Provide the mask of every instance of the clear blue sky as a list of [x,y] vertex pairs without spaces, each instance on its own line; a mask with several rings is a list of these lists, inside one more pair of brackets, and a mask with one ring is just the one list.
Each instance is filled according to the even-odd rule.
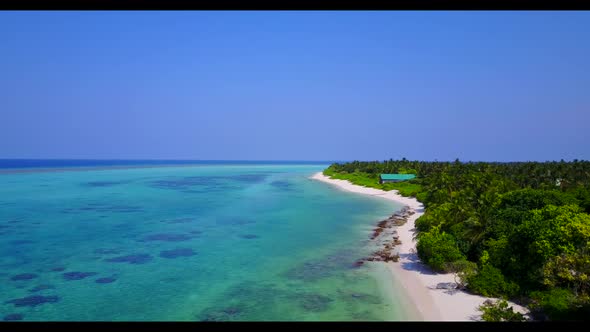
[[0,12],[0,158],[228,159],[239,160],[378,160],[402,157],[425,160],[529,160],[590,159],[590,12],[405,12],[323,12]]

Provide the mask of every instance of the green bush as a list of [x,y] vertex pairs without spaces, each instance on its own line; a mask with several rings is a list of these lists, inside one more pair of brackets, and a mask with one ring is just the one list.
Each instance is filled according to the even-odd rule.
[[466,260],[461,260],[449,263],[445,263],[445,271],[449,272],[454,273],[454,280],[457,285],[457,288],[463,289],[466,285],[468,277],[469,278],[477,273],[477,264]]
[[486,302],[477,308],[483,312],[482,317],[483,320],[489,322],[502,322],[506,321],[517,322],[521,322],[526,320],[524,316],[520,313],[514,311],[512,307],[509,307],[507,301],[503,300],[499,300],[494,303],[490,301],[486,301]]
[[505,278],[500,270],[489,264],[485,264],[480,269],[478,273],[472,276],[467,279],[467,287],[474,292],[487,297],[498,297],[503,296],[512,297],[518,293],[519,289],[518,285],[513,282],[508,282]]
[[558,206],[567,205],[576,205],[580,202],[574,195],[556,190],[540,190],[536,189],[526,188],[525,189],[515,190],[504,194],[499,205],[499,209],[515,208],[516,210],[525,211],[536,209],[540,209],[548,205],[554,205]]
[[434,227],[431,231],[422,233],[418,239],[417,246],[418,257],[426,264],[437,271],[445,271],[446,262],[447,263],[464,260],[465,256],[460,251],[453,236],[444,232],[441,233],[438,227]]
[[576,300],[575,296],[571,291],[560,288],[554,288],[550,290],[543,292],[540,291],[532,292],[530,296],[533,301],[531,308],[540,311],[552,320],[571,320],[576,318],[572,315],[575,310],[576,304],[575,306]]
[[421,202],[425,202],[427,198],[428,193],[425,191],[421,192],[418,192],[415,196],[417,200]]
[[403,196],[410,197],[415,197],[423,190],[421,186],[421,185],[412,182],[404,181],[403,182],[389,183],[383,184],[386,185],[386,190],[390,190],[393,189],[398,190],[399,194]]
[[[425,213],[414,221],[416,229],[420,232],[423,233],[427,232],[432,229],[435,225],[434,224],[435,220],[431,217],[431,214]],[[422,236],[422,234],[419,235]]]

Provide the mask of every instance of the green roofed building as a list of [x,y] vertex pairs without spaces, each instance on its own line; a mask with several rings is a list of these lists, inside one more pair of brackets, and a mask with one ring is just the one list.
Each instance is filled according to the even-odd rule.
[[412,179],[416,177],[415,174],[381,174],[379,183],[392,182],[397,182],[404,181]]

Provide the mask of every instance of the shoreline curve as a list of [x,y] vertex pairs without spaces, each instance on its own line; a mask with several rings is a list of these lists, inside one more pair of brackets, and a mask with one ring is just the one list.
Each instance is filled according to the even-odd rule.
[[[477,308],[488,299],[495,300],[495,299],[472,294],[456,289],[439,289],[436,285],[454,283],[454,275],[450,273],[436,273],[420,261],[416,252],[416,242],[414,238],[415,226],[415,220],[425,213],[423,204],[414,198],[401,196],[396,190],[386,191],[378,189],[365,187],[353,184],[347,180],[332,179],[320,172],[311,175],[311,179],[331,184],[343,190],[387,199],[407,206],[414,211],[405,224],[395,227],[402,243],[396,247],[400,257],[398,262],[376,262],[380,264],[386,264],[392,276],[392,282],[397,282],[405,291],[404,297],[408,298],[424,321],[481,321],[481,313]],[[509,302],[515,311],[528,315],[528,309],[515,303]]]

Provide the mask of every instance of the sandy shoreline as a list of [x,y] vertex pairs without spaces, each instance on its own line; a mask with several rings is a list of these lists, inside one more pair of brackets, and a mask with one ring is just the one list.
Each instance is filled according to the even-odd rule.
[[[406,291],[406,295],[413,303],[422,320],[429,321],[474,321],[481,320],[481,312],[476,309],[488,298],[456,290],[437,289],[436,286],[440,283],[454,283],[453,274],[442,274],[433,272],[426,266],[420,262],[415,252],[414,229],[414,221],[424,213],[424,205],[415,199],[401,196],[395,190],[387,191],[355,185],[345,180],[332,179],[318,172],[310,178],[332,184],[344,190],[357,193],[381,197],[406,205],[413,209],[416,213],[412,215],[404,225],[397,227],[397,232],[402,243],[398,247],[400,257],[399,262],[386,262],[394,280]],[[515,311],[526,313],[527,309],[510,302]]]

